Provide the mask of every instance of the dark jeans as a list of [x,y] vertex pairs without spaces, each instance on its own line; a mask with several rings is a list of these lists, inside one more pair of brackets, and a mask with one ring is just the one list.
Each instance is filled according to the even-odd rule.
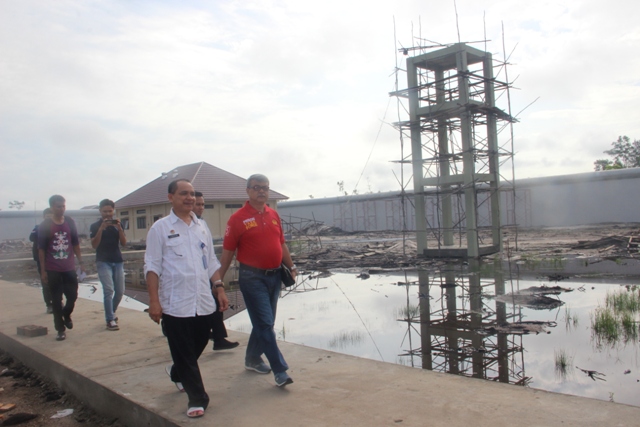
[[[48,284],[42,283],[41,279],[41,283],[43,299],[47,307],[48,308],[52,306],[52,299],[51,292],[50,288]],[[39,259],[36,259],[37,268],[38,272],[38,277],[41,278],[41,265]]]
[[[64,318],[70,318],[71,313],[73,312],[78,293],[78,286],[77,275],[75,271],[58,272],[56,271],[47,271],[48,283],[51,291],[53,315],[54,319],[54,325],[57,332],[65,332]],[[64,308],[62,304],[62,296],[65,295],[66,301]]]
[[212,315],[181,318],[163,314],[162,318],[163,324],[163,331],[167,337],[174,365],[171,370],[171,380],[175,382],[181,382],[189,399],[188,407],[200,407],[207,408],[209,401],[209,397],[205,390],[198,364],[198,359],[208,344],[212,321]]
[[252,325],[252,329],[246,351],[245,363],[254,364],[262,361],[261,355],[264,354],[267,358],[272,369],[275,374],[287,371],[288,366],[278,347],[274,326],[279,295],[281,287],[281,279],[279,274],[268,276],[245,269],[241,266],[239,272],[239,284]]

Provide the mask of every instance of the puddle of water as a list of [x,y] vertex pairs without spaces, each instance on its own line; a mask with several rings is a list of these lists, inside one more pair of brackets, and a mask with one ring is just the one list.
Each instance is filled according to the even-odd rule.
[[[86,280],[79,283],[78,296],[80,298],[86,299],[103,303],[103,291],[102,286],[99,280]],[[139,311],[143,311],[148,308],[148,306],[126,295],[124,295],[119,306]]]
[[[625,288],[619,284],[566,281],[555,283],[535,279],[511,281],[503,279],[500,271],[489,279],[455,269],[447,272],[424,272],[407,275],[372,275],[367,281],[356,278],[357,273],[338,273],[326,278],[319,278],[308,281],[295,292],[284,293],[279,303],[275,329],[280,340],[386,362],[522,385],[545,390],[640,406],[640,356],[638,339],[607,344],[597,340],[592,332],[591,319],[598,304],[604,304],[607,294]],[[546,297],[558,300],[553,309],[535,309],[518,300],[495,296],[543,285],[559,285],[572,291]],[[517,322],[542,322],[543,332],[522,335],[497,331],[496,327]],[[252,328],[246,310],[226,320],[228,329],[249,333]],[[578,368],[604,374],[593,379]],[[561,358],[565,363],[564,370],[559,368]]]

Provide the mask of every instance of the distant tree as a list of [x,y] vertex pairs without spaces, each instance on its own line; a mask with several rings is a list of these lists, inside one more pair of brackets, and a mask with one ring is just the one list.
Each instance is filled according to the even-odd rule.
[[600,159],[594,162],[595,171],[640,167],[640,140],[634,140],[632,143],[628,136],[619,136],[618,140],[611,143],[612,148],[603,152],[613,158],[611,159]]

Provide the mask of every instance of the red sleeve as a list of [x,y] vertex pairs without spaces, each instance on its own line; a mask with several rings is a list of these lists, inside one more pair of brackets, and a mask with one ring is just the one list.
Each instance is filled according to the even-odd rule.
[[237,247],[240,235],[239,235],[237,227],[233,227],[236,222],[234,217],[232,216],[229,220],[227,224],[223,241],[223,249],[231,251],[236,251]]

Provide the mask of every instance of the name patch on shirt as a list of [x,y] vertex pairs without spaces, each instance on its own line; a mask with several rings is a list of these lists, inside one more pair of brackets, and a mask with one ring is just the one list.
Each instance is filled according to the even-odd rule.
[[180,235],[176,233],[177,234],[172,234],[168,235],[168,237],[169,239],[177,237],[181,236]]
[[245,226],[246,230],[248,230],[252,228],[257,227],[258,225],[255,219],[256,218],[250,218],[243,221],[243,222]]

